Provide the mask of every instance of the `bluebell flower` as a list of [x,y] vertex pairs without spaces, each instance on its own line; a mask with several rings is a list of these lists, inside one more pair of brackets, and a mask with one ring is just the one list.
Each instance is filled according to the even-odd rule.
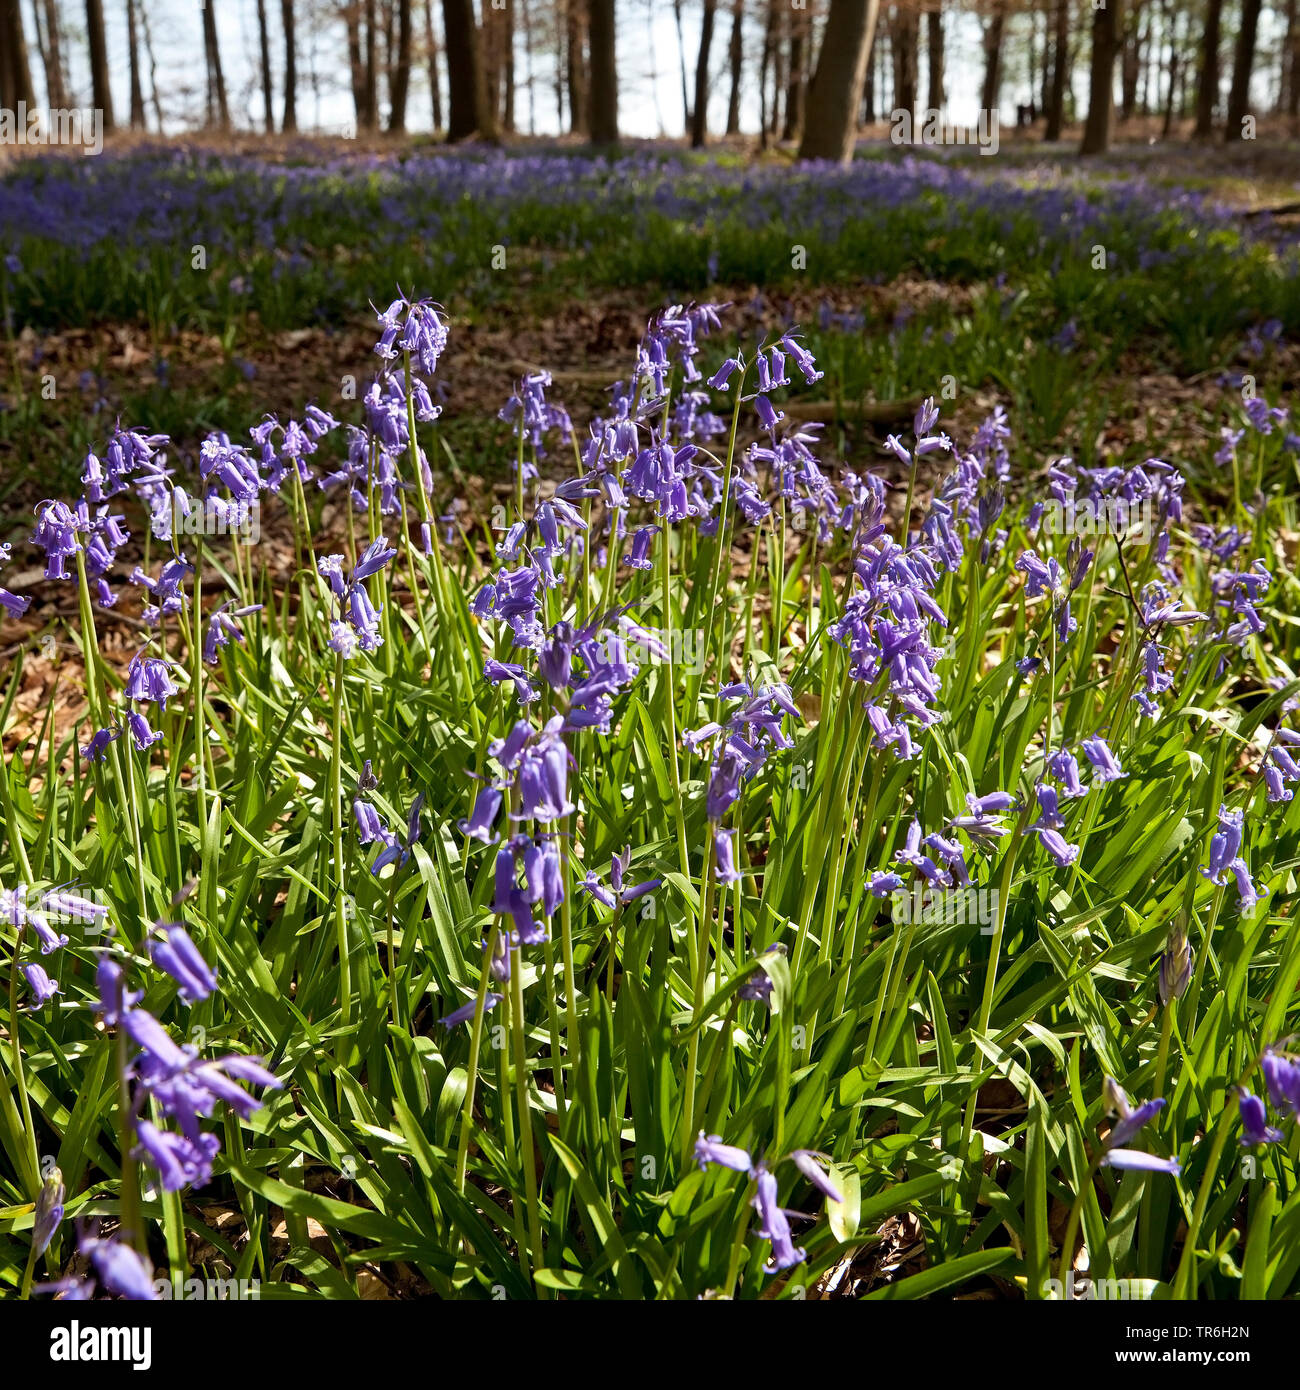
[[[447,1028],[451,1028],[468,1021],[476,1015],[477,1009],[477,999],[472,999],[467,1003],[454,1010],[437,1021],[440,1025]],[[499,1004],[504,996],[499,993],[488,991],[484,997],[484,1013],[489,1012]]]
[[1270,1144],[1280,1142],[1283,1138],[1282,1131],[1267,1124],[1267,1113],[1263,1101],[1244,1088],[1238,1087],[1239,1112],[1243,1131],[1239,1141],[1242,1145]]
[[217,988],[217,975],[207,964],[183,926],[177,923],[160,923],[155,928],[162,939],[149,941],[150,958],[177,982],[181,999],[192,1005],[209,997]]
[[469,818],[458,821],[458,828],[463,835],[490,844],[495,837],[492,832],[503,800],[503,793],[495,787],[487,786],[478,792]]
[[777,1183],[774,1175],[760,1162],[754,1172],[756,1192],[752,1202],[759,1215],[758,1235],[772,1243],[772,1255],[764,1267],[767,1274],[776,1273],[802,1262],[806,1257],[805,1251],[794,1246],[788,1219],[779,1204]]
[[30,963],[22,967],[22,972],[32,992],[31,1008],[37,1012],[58,993],[62,992],[58,981],[52,979],[39,964]]
[[701,1129],[694,1147],[694,1156],[701,1170],[706,1170],[709,1164],[715,1164],[739,1172],[750,1174],[754,1169],[752,1158],[747,1151],[739,1147],[723,1143],[719,1135],[706,1136]]
[[828,1176],[823,1165],[828,1161],[824,1155],[812,1150],[796,1149],[789,1156],[803,1175],[829,1199],[838,1203],[843,1203],[843,1197]]

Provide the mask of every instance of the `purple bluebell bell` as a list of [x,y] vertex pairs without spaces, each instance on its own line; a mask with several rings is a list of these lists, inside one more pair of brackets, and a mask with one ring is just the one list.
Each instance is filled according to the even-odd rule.
[[[477,1012],[477,999],[475,998],[444,1016],[438,1020],[440,1025],[449,1029],[474,1018]],[[484,997],[484,1013],[489,1012],[499,1004],[504,996],[498,992],[488,991]]]
[[779,1203],[776,1177],[760,1162],[754,1172],[756,1192],[752,1202],[759,1215],[758,1236],[771,1241],[772,1255],[764,1267],[768,1274],[776,1273],[802,1262],[806,1257],[805,1250],[794,1247],[789,1221]]
[[724,1144],[719,1135],[707,1135],[701,1129],[694,1147],[694,1156],[701,1170],[706,1170],[709,1164],[715,1164],[741,1173],[750,1174],[754,1169],[753,1161],[749,1152],[737,1146]]
[[39,964],[30,963],[22,967],[22,972],[32,992],[31,1009],[38,1012],[62,990],[59,982],[51,978]]
[[1244,1088],[1238,1087],[1239,1112],[1243,1131],[1238,1142],[1249,1146],[1281,1142],[1283,1138],[1282,1130],[1267,1124],[1267,1112],[1263,1101]]
[[161,939],[150,939],[149,950],[151,960],[177,982],[181,999],[192,1005],[209,997],[217,988],[217,975],[208,965],[184,927],[178,923],[159,923],[155,928]]

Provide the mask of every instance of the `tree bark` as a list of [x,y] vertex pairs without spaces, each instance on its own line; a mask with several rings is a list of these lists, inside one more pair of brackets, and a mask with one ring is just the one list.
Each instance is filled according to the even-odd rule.
[[[266,0],[257,0],[256,11],[259,44],[260,74],[264,103],[264,121],[266,133],[273,134],[275,128]],[[128,13],[132,30],[134,29],[134,0],[128,0]],[[134,126],[134,93],[132,94],[133,113],[132,122]],[[134,52],[134,38],[132,32],[132,48]]]
[[1142,0],[1137,0],[1125,17],[1123,44],[1121,56],[1121,96],[1120,123],[1128,122],[1135,115],[1145,37],[1140,26],[1144,21]]
[[363,50],[362,103],[358,121],[359,128],[372,133],[378,128],[378,97],[376,0],[365,0],[365,28]]
[[281,15],[285,53],[284,62],[284,100],[282,122],[282,131],[291,133],[297,131],[296,100],[296,48],[294,0],[281,0]]
[[565,43],[567,55],[566,69],[568,94],[570,132],[576,135],[587,135],[590,128],[588,101],[589,94],[586,55],[586,0],[565,0]]
[[397,60],[393,71],[390,101],[389,132],[396,134],[405,132],[411,68],[412,40],[412,23],[411,0],[399,0],[397,15],[398,28],[397,43]]
[[202,9],[209,89],[209,121],[214,117],[222,132],[230,130],[230,120],[226,89],[221,61],[214,9],[214,0],[203,0]]
[[919,15],[901,5],[896,7],[891,33],[891,50],[894,66],[895,110],[908,112],[910,119],[915,116],[918,88]]
[[809,11],[792,11],[788,78],[785,105],[785,116],[782,135],[784,140],[795,141],[801,136],[805,118],[807,87],[807,74],[811,44],[811,17]]
[[36,104],[32,80],[20,0],[0,0],[0,90],[3,94],[0,103],[12,111],[20,101],[29,109],[34,109]]
[[716,17],[716,0],[703,0],[702,25],[696,68],[691,130],[691,147],[698,149],[705,145],[707,137],[707,110],[709,90],[709,60]]
[[615,11],[615,0],[590,0],[589,13],[591,137],[597,145],[611,145],[619,141]]
[[985,66],[980,108],[990,112],[998,109],[1002,79],[1002,53],[1006,19],[1005,0],[996,0],[984,36]]
[[1234,142],[1243,139],[1244,124],[1249,112],[1249,89],[1254,60],[1261,6],[1261,0],[1243,0],[1241,24],[1238,32],[1225,127],[1225,142]]
[[114,128],[111,88],[107,56],[102,0],[86,0],[88,42],[91,71],[93,107],[101,112],[103,131],[108,132]]
[[1166,0],[1163,12],[1162,30],[1167,29],[1169,41],[1169,54],[1168,85],[1166,94],[1161,139],[1168,139],[1171,133],[1175,110],[1175,99],[1180,77],[1181,59],[1178,22],[1179,14],[1175,9],[1173,0]]
[[487,140],[496,140],[498,134],[496,120],[487,99],[487,91],[479,33],[475,20],[473,0],[443,0],[445,50],[447,58],[449,95],[448,139],[454,141],[478,134]]
[[[730,88],[726,126],[726,135],[737,137],[740,133],[740,101],[743,60],[743,0],[733,0],[732,24],[728,52],[730,68]],[[792,50],[795,41],[792,36]],[[787,114],[790,107],[787,102]]]
[[136,0],[127,0],[128,59],[129,79],[129,122],[132,130],[143,130],[146,125],[146,119],[141,80],[136,8]]
[[940,112],[944,106],[944,35],[942,10],[937,6],[927,13],[927,71],[928,77],[927,108]]
[[1120,35],[1122,0],[1108,0],[1107,4],[1093,12],[1091,65],[1090,69],[1089,104],[1080,151],[1081,155],[1104,154],[1109,146],[1114,103],[1113,96],[1114,63],[1120,43]]
[[62,57],[62,45],[58,12],[55,0],[44,0],[44,36],[40,31],[41,4],[34,3],[33,10],[37,23],[38,44],[44,72],[49,103],[55,109],[68,108],[67,84]]
[[1219,51],[1221,31],[1222,0],[1207,0],[1206,20],[1197,82],[1195,138],[1208,139],[1213,133],[1213,114],[1219,97]]
[[847,164],[852,156],[865,78],[876,26],[878,0],[831,0],[820,52],[808,94],[805,127],[799,150],[800,159],[831,159]]
[[1070,21],[1071,15],[1070,0],[1056,0],[1055,29],[1053,44],[1052,80],[1044,141],[1060,141],[1063,126],[1065,93],[1069,59]]
[[433,17],[433,0],[425,0],[424,10],[426,53],[431,102],[431,113],[434,131],[442,129],[443,124],[442,103],[439,70],[437,56],[437,47]]
[[688,85],[686,52],[684,42],[682,15],[682,0],[673,0],[674,14],[678,47],[681,90],[683,105],[683,128],[686,133],[690,131],[692,120],[692,111]]
[[1286,111],[1293,123],[1300,115],[1300,25],[1297,21],[1295,0],[1289,0],[1287,14],[1288,21],[1286,34],[1287,62],[1287,98]]

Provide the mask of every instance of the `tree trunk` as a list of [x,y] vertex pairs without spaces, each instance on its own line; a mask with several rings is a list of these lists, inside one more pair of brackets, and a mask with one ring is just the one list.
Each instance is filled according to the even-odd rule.
[[761,52],[759,70],[760,149],[768,149],[769,134],[768,125],[768,74],[772,64],[774,46],[777,41],[775,0],[769,0],[765,21],[763,42]]
[[587,42],[585,0],[565,0],[565,44],[567,56],[566,66],[569,112],[569,127],[572,134],[579,135],[589,134],[590,126],[588,99],[587,63],[585,53]]
[[900,5],[895,11],[891,34],[891,48],[894,65],[895,110],[908,112],[910,120],[915,116],[918,86],[919,15]]
[[230,130],[230,120],[226,89],[220,55],[213,0],[203,0],[202,12],[209,87],[209,120],[215,114],[216,122],[222,131]]
[[1171,133],[1175,110],[1175,99],[1180,77],[1181,59],[1178,26],[1179,14],[1174,7],[1174,0],[1167,0],[1163,14],[1162,29],[1167,29],[1169,38],[1169,51],[1168,86],[1166,95],[1161,139],[1168,139]]
[[480,38],[475,20],[473,0],[443,0],[445,50],[447,58],[449,97],[448,139],[454,141],[478,134],[488,141],[497,139],[497,125],[488,101]]
[[937,7],[927,12],[927,69],[928,77],[927,108],[941,112],[944,105],[944,35],[942,10]]
[[282,127],[283,132],[297,132],[296,103],[296,50],[294,0],[281,0],[281,14],[285,53],[284,64],[284,101]]
[[599,145],[611,145],[619,141],[615,14],[615,0],[589,0],[589,14],[591,135],[593,142]]
[[873,44],[864,79],[864,85],[862,109],[862,125],[872,125],[876,119],[877,69],[879,65],[879,46]]
[[[740,132],[740,101],[743,58],[743,0],[733,0],[732,26],[729,44],[730,86],[726,131],[727,136],[738,136]],[[792,48],[795,41],[792,36]],[[787,101],[787,113],[790,106]]]
[[411,0],[399,0],[397,16],[398,23],[397,60],[393,72],[390,100],[389,133],[405,133],[411,68],[412,38],[412,23]]
[[158,94],[157,73],[157,60],[152,39],[147,0],[137,0],[145,53],[149,64],[150,99],[153,107],[158,134],[163,134],[164,122]]
[[864,83],[876,25],[878,0],[831,0],[821,48],[808,94],[805,128],[799,151],[800,159],[831,159],[847,164],[852,156]]
[[[102,125],[105,132],[111,131],[114,127],[111,90],[105,33],[102,0],[87,0],[86,5],[88,41],[92,84],[92,106],[102,113]],[[16,8],[18,0],[12,0]]]
[[714,29],[716,12],[716,0],[703,0],[701,35],[696,68],[691,130],[691,147],[698,149],[705,145],[707,136],[707,112],[709,89],[709,59]]
[[1291,67],[1291,56],[1296,26],[1296,0],[1287,0],[1283,9],[1285,26],[1279,57],[1279,84],[1276,110],[1279,115],[1286,112],[1289,98]]
[[1222,11],[1222,0],[1207,0],[1206,20],[1197,82],[1195,138],[1207,139],[1213,134],[1213,116],[1219,94],[1219,53]]
[[1061,138],[1064,116],[1065,92],[1069,58],[1070,23],[1071,13],[1070,0],[1056,0],[1055,31],[1053,42],[1052,80],[1044,141],[1057,141]]
[[1249,91],[1254,59],[1261,5],[1261,0],[1243,0],[1241,23],[1237,38],[1232,78],[1225,125],[1225,142],[1241,141],[1249,107]]
[[782,134],[783,140],[796,141],[800,137],[804,123],[807,91],[807,74],[811,44],[811,23],[808,11],[794,11],[791,16],[791,25],[788,78],[785,105],[785,117]]
[[[50,106],[56,109],[68,108],[67,84],[62,56],[62,44],[59,18],[55,0],[44,0],[44,35],[40,42],[40,50],[46,83],[46,89]],[[38,39],[41,6],[34,3],[33,10],[38,22]]]
[[769,116],[771,137],[775,139],[782,128],[781,105],[788,88],[788,38],[793,12],[787,9],[781,23],[777,25],[774,17],[773,32],[773,91]]
[[358,124],[360,128],[370,133],[378,129],[378,96],[376,0],[365,0],[365,30],[363,52],[362,101]]
[[1120,123],[1128,122],[1135,113],[1145,37],[1139,28],[1144,19],[1142,12],[1142,0],[1137,0],[1126,16],[1121,61],[1121,98]]
[[1006,15],[1005,0],[996,0],[984,36],[985,66],[981,100],[981,109],[990,112],[998,110],[1002,78],[1002,54]]
[[127,0],[128,61],[129,75],[129,119],[131,130],[144,130],[146,123],[145,110],[141,84],[139,53],[135,0]]
[[682,0],[673,0],[674,14],[678,47],[681,90],[683,105],[683,131],[689,132],[692,121],[692,112],[688,86],[686,53],[685,49],[682,18]]
[[513,133],[515,129],[516,78],[514,55],[515,17],[513,0],[508,0],[502,27],[502,85],[503,89],[502,110],[502,123],[505,131]]
[[36,106],[20,0],[0,0],[0,104],[12,112],[20,101],[31,110]]
[[[275,129],[267,15],[266,8],[266,0],[257,0],[256,9],[259,42],[260,72],[264,103],[264,121],[266,133],[273,134]],[[128,0],[128,11],[133,28],[133,0]]]
[[1113,87],[1114,65],[1120,42],[1122,0],[1110,0],[1105,6],[1093,11],[1092,44],[1089,91],[1089,105],[1080,151],[1081,155],[1104,154],[1109,146],[1113,109]]
[[1297,21],[1295,0],[1289,0],[1287,15],[1288,19],[1286,44],[1288,56],[1287,67],[1287,115],[1294,123],[1300,115],[1300,25]]
[[424,12],[425,26],[426,53],[431,101],[431,115],[435,132],[443,128],[442,104],[436,40],[433,17],[433,0],[425,0]]

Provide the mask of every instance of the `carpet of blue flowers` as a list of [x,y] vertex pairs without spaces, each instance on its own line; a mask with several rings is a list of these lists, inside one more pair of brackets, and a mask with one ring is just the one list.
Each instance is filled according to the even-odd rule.
[[[496,506],[468,506],[443,431],[458,388],[440,369],[457,307],[402,294],[374,313],[374,374],[354,399],[209,434],[192,461],[146,419],[108,423],[78,468],[81,492],[42,499],[4,547],[0,608],[17,623],[48,593],[70,594],[46,652],[78,684],[84,715],[71,734],[46,710],[5,742],[0,853],[0,1289],[10,1296],[152,1298],[194,1276],[258,1281],[262,1297],[623,1298],[912,1298],[970,1290],[1058,1298],[1076,1268],[1150,1298],[1281,1298],[1300,1290],[1300,1054],[1292,1055],[1300,956],[1292,896],[1300,847],[1295,498],[1300,440],[1284,402],[1232,390],[1196,456],[1072,458],[1044,448],[1031,469],[1002,408],[957,439],[938,388],[882,448],[843,455],[790,403],[836,389],[800,326],[742,338],[728,304],[647,305],[644,337],[596,419],[571,419],[546,371],[522,377],[500,411],[509,481]],[[56,217],[43,242],[15,244],[4,283],[32,315],[73,281],[70,258],[108,255],[90,224]],[[1094,215],[1152,249],[1143,274],[1180,273],[1178,246],[1216,235],[1195,199],[1129,208],[1120,189]],[[1035,254],[1086,258],[1096,229],[1056,191]],[[139,275],[161,275],[149,249],[188,240],[173,200],[141,212]],[[1271,285],[1280,252],[1234,243],[1221,283]],[[379,176],[282,170],[277,197],[297,215],[328,181]],[[308,285],[277,252],[249,282],[271,307]],[[120,603],[139,606],[136,650],[119,661],[100,642]],[[35,642],[7,650],[0,720],[9,729]],[[750,193],[770,228],[780,183],[733,187],[736,255]],[[384,214],[393,258],[413,261],[411,205]],[[655,173],[631,162],[619,172],[630,206]],[[966,190],[991,225],[1007,193]],[[288,576],[260,558],[273,539],[293,552]],[[916,167],[906,179],[941,186],[959,175]],[[853,204],[838,188],[819,235]]]

